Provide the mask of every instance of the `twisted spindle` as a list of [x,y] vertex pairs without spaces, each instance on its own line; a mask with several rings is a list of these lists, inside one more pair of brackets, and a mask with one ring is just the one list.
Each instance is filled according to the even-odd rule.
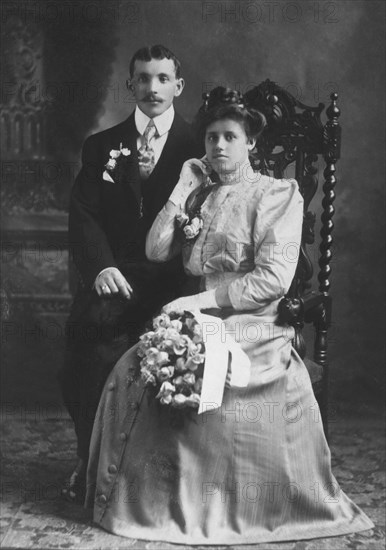
[[324,177],[323,191],[324,195],[322,202],[323,211],[321,218],[322,225],[320,233],[321,237],[319,265],[320,269],[318,276],[320,292],[327,296],[330,288],[330,283],[332,252],[331,248],[333,243],[332,233],[334,226],[332,219],[334,215],[335,211],[333,204],[335,197],[335,190],[336,180],[335,173],[336,169],[335,165],[340,156],[340,149],[341,129],[338,120],[340,115],[340,111],[336,104],[339,95],[333,92],[330,97],[331,103],[326,112],[328,120],[324,128],[323,143],[324,141],[324,158],[326,163],[326,167],[323,173]]

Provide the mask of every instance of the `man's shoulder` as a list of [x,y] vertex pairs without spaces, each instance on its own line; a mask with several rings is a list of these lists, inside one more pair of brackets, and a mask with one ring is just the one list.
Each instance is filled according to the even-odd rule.
[[186,134],[192,134],[192,125],[185,120],[178,112],[175,112],[172,127],[173,130],[179,131]]
[[92,134],[85,140],[92,143],[109,141],[116,136],[121,136],[125,134],[131,128],[135,129],[135,125],[133,112],[127,119],[111,127]]
[[197,148],[197,143],[195,134],[193,130],[192,124],[186,121],[181,115],[176,112],[171,131],[173,134],[175,139],[177,139],[181,147],[193,147],[195,151]]

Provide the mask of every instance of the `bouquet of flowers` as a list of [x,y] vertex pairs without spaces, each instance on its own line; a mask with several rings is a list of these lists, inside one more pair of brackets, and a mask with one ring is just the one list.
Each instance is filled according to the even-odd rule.
[[161,314],[153,319],[153,329],[144,333],[140,338],[138,349],[138,354],[141,359],[140,363],[142,380],[149,386],[153,386],[158,392],[156,396],[162,404],[177,408],[183,408],[187,407],[198,408],[200,403],[205,355],[205,347],[203,341],[201,327],[192,313],[186,311],[182,313]]

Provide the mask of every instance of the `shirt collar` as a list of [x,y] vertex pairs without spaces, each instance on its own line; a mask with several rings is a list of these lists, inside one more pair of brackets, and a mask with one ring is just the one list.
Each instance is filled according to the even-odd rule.
[[[159,136],[163,135],[169,131],[172,125],[174,118],[175,111],[172,104],[165,112],[160,115],[153,118],[153,120]],[[148,116],[140,110],[137,105],[134,113],[136,127],[139,133],[143,135],[146,128],[150,120]]]

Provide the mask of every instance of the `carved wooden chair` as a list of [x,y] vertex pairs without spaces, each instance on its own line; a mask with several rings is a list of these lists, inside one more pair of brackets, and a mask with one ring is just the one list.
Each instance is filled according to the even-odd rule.
[[[272,175],[276,178],[284,178],[291,168],[304,200],[303,230],[301,248],[296,273],[287,296],[280,301],[279,312],[281,320],[290,323],[295,329],[294,347],[307,366],[314,389],[315,396],[319,404],[326,437],[328,437],[328,384],[327,333],[331,323],[332,300],[329,296],[333,237],[332,239],[335,191],[335,165],[340,156],[341,129],[338,121],[340,111],[336,104],[338,96],[335,92],[330,95],[331,103],[325,111],[327,121],[323,124],[321,117],[325,107],[322,103],[315,107],[304,105],[286,90],[270,80],[266,80],[246,94],[249,102],[266,116],[267,125],[259,140],[256,151],[255,168],[267,175]],[[307,248],[315,242],[314,227],[317,215],[308,208],[318,189],[318,171],[316,164],[320,156],[325,162],[320,237],[318,260],[319,267],[317,289],[315,285],[314,268]],[[312,323],[314,327],[314,340],[313,361],[306,356],[306,346],[302,331],[305,323]]]

